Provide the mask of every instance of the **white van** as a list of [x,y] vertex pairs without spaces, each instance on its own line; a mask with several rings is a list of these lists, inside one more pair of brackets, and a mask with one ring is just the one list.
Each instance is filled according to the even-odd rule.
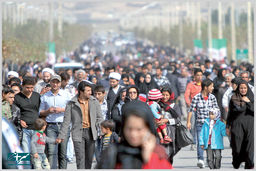
[[71,70],[80,69],[84,69],[84,65],[81,63],[72,62],[68,63],[57,63],[53,65],[53,69],[56,73],[57,72],[61,70],[65,70],[64,71],[68,69],[73,69]]

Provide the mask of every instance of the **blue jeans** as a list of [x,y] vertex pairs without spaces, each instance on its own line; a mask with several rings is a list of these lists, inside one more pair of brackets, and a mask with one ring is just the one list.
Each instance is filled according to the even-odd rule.
[[[21,142],[22,148],[25,154],[26,153],[30,153],[31,151],[31,139],[33,135],[35,132],[35,131],[30,129],[22,128],[23,134]],[[30,161],[26,161],[26,164],[30,164],[30,165],[24,165],[25,167],[25,169],[31,169],[31,161],[30,163]]]
[[34,158],[33,156],[32,160],[34,165],[34,169],[50,169],[50,166],[47,158],[45,154],[43,153],[38,153],[39,158],[38,156],[38,158]]
[[[67,136],[62,143],[58,144],[52,144],[48,143],[47,146],[48,157],[51,168],[52,169],[58,169],[56,168],[63,169],[67,169],[67,159],[66,161],[67,146],[68,140],[70,136],[70,132],[69,130]],[[48,124],[47,127],[46,131],[46,135],[50,138],[56,139],[58,136],[61,126],[61,124]],[[57,166],[58,163],[58,168]]]
[[197,137],[196,133],[197,135],[196,126],[196,115],[194,111],[192,112],[191,123],[191,130],[190,131],[193,137],[194,137],[193,142],[193,144],[196,144],[197,142]]
[[199,143],[199,138],[202,127],[203,126],[198,124],[196,125],[197,137],[197,141],[198,139],[197,144],[197,156],[198,160],[204,160],[204,155],[203,157],[204,151],[200,146]]

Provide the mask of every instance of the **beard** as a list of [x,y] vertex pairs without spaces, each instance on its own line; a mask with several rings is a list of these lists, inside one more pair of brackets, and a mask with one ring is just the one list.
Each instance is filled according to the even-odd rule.
[[42,80],[46,83],[49,83],[50,81],[50,79],[44,79]]

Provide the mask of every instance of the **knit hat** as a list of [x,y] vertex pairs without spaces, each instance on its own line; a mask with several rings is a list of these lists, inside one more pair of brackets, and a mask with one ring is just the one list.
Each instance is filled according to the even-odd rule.
[[148,94],[148,99],[153,100],[161,99],[163,97],[161,92],[159,91],[161,90],[155,89],[151,89]]

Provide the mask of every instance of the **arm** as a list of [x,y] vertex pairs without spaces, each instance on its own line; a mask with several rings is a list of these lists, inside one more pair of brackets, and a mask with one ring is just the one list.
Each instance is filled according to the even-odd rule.
[[[218,108],[219,110],[219,107],[215,96],[213,95],[212,94],[213,98],[213,106],[214,108]],[[221,113],[219,112],[216,117],[218,119],[220,119],[221,115]]]
[[206,126],[206,123],[204,123],[201,130],[199,137],[199,144],[200,146],[204,146],[204,138]]
[[228,108],[228,96],[230,92],[230,91],[227,90],[224,94],[222,98],[222,105],[224,108]]
[[35,153],[37,153],[36,145],[38,138],[36,135],[37,134],[34,134],[31,139],[31,152],[34,156]]
[[72,104],[73,106],[72,102],[69,102],[66,106],[65,112],[64,114],[64,118],[63,122],[61,126],[60,132],[57,139],[61,139],[64,140],[67,135],[67,134],[71,120]]
[[100,128],[100,124],[103,120],[102,111],[101,112],[101,107],[98,101],[96,101],[96,128]]
[[221,129],[220,127],[221,131],[221,135],[223,136],[227,136],[226,131],[226,126],[222,121],[221,123]]
[[112,111],[111,114],[112,112],[112,117],[113,121],[117,123],[121,123],[121,115],[119,113],[119,109],[115,106]]
[[184,95],[187,106],[188,105],[189,107],[191,102],[190,101],[190,94],[191,90],[190,89],[191,85],[189,82],[186,88],[185,93]]
[[150,108],[153,114],[154,118],[160,119],[159,118],[162,116],[158,114],[157,105],[156,103],[152,103],[154,104],[150,105]]
[[196,101],[195,97],[196,99],[196,95],[192,100],[188,113],[187,122],[187,128],[190,129],[191,129],[191,119],[193,110],[195,109],[197,105],[196,106]]

